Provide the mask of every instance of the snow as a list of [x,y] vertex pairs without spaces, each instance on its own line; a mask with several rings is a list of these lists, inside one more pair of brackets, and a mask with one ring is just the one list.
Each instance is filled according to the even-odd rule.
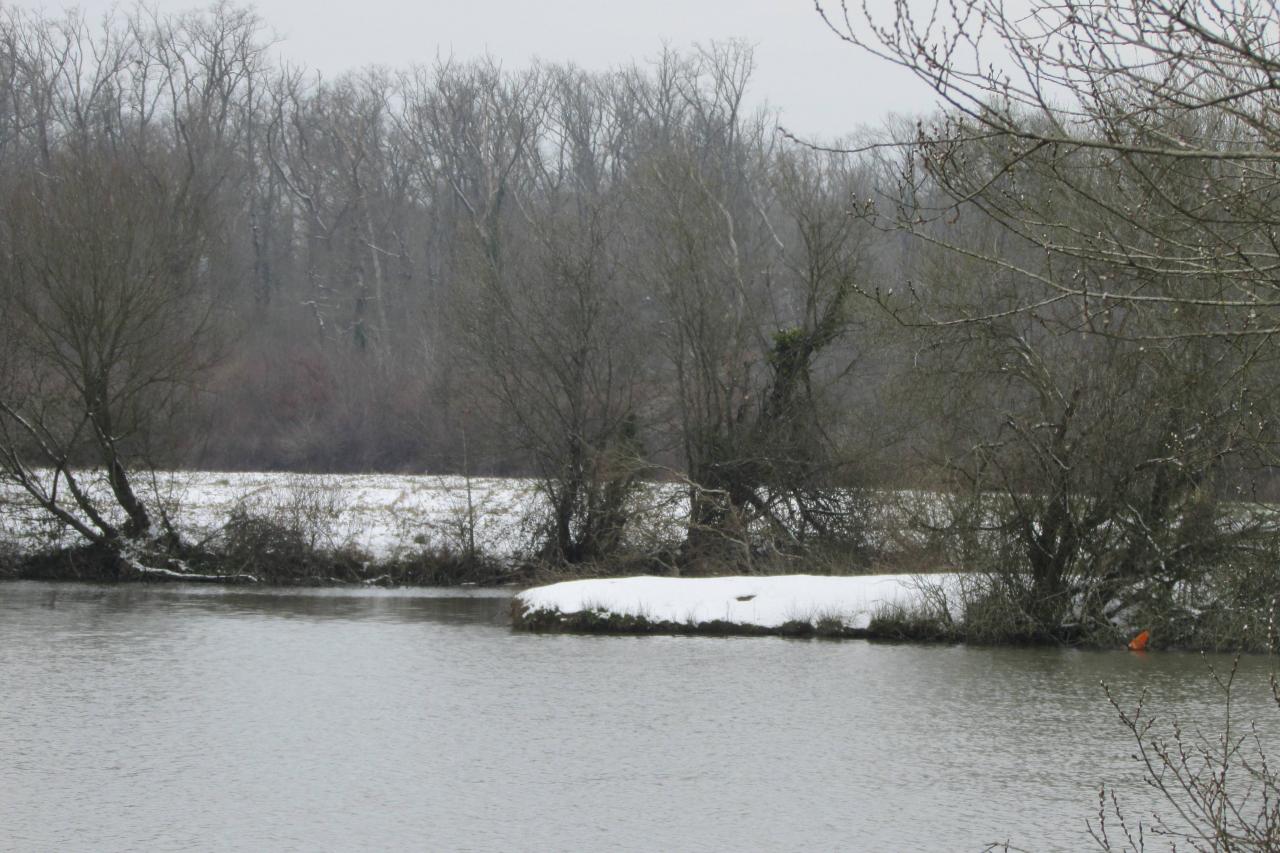
[[937,594],[954,601],[959,583],[957,574],[922,575],[819,576],[803,575],[771,576],[740,576],[705,578],[639,577],[569,581],[527,590],[516,596],[530,614],[541,611],[565,614],[592,611],[613,615],[642,617],[650,621],[692,624],[720,620],[735,624],[774,628],[795,620],[813,623],[825,619],[839,620],[846,628],[865,629],[876,612],[900,607],[909,609],[926,607],[937,601]]
[[[302,533],[319,549],[351,548],[376,561],[408,556],[426,549],[465,550],[472,521],[476,549],[499,560],[526,555],[539,537],[538,521],[548,506],[535,480],[525,478],[465,477],[446,475],[368,474],[341,475],[252,472],[160,471],[154,475],[135,473],[134,487],[154,513],[162,508],[184,539],[197,544],[217,536],[236,510],[277,521]],[[684,538],[689,491],[680,483],[649,483],[632,497],[625,545],[646,554],[677,545]],[[13,546],[27,553],[55,545],[79,544],[75,532],[60,527],[15,484],[0,477],[0,547]],[[882,494],[885,500],[872,508],[867,534],[871,545],[892,548],[885,531],[901,531],[908,516],[942,512],[937,496],[906,491]],[[101,472],[78,471],[80,482],[113,522],[122,521]],[[65,509],[78,514],[63,486],[58,492]],[[52,471],[40,472],[47,488],[52,485]]]
[[[537,504],[536,484],[528,479],[475,478],[471,481],[472,511],[468,513],[466,479],[453,476],[373,475],[319,475],[217,472],[159,472],[154,484],[141,477],[136,485],[149,505],[165,507],[183,537],[196,542],[217,534],[237,507],[255,515],[273,517],[297,526],[312,537],[319,548],[353,547],[376,559],[391,558],[425,548],[446,547],[456,550],[463,546],[467,519],[474,516],[476,546],[489,553],[509,556],[525,546],[529,538],[523,526],[526,510]],[[16,543],[22,550],[35,550],[49,544],[74,544],[75,533],[51,526],[44,513],[32,507],[22,492],[11,483],[0,483],[0,540]],[[87,484],[93,494],[104,489],[104,484],[92,481]],[[109,498],[100,504],[112,510]]]
[[[533,479],[391,474],[336,475],[250,472],[159,471],[154,477],[138,472],[133,483],[156,519],[162,509],[184,539],[192,544],[215,540],[236,511],[271,520],[298,531],[318,549],[351,549],[373,562],[409,557],[424,550],[465,551],[473,524],[475,548],[492,558],[517,560],[528,554],[540,538],[539,520],[545,516],[547,503]],[[651,483],[638,490],[629,507],[633,521],[627,531],[625,545],[642,554],[677,546],[684,539],[689,491],[680,483]],[[21,552],[34,552],[51,546],[80,544],[75,532],[59,526],[13,483],[0,479],[0,549],[15,547]],[[929,493],[899,492],[874,510],[868,535],[873,545],[894,546],[883,539],[885,530],[904,528],[899,519],[939,504]],[[80,482],[116,524],[123,521],[100,472],[78,471]],[[61,503],[74,513],[64,485],[59,491]],[[52,472],[42,472],[46,487],[52,486]]]
[[245,573],[221,574],[207,574],[194,572],[185,561],[175,559],[171,561],[179,567],[181,571],[149,565],[143,561],[147,558],[131,548],[125,548],[121,554],[122,559],[136,572],[142,575],[168,578],[173,580],[230,583],[257,583],[258,579],[253,575]]
[[[369,474],[331,475],[248,472],[191,472],[157,472],[154,482],[140,474],[134,484],[150,507],[164,507],[182,536],[195,543],[217,535],[237,507],[256,516],[274,518],[304,533],[320,548],[353,548],[379,561],[433,548],[461,551],[466,547],[469,522],[473,519],[476,548],[499,559],[516,556],[536,538],[535,516],[546,505],[532,479],[475,477],[470,480],[470,509],[467,479],[461,476]],[[76,544],[74,532],[60,529],[11,482],[0,481],[0,542],[14,543],[22,550],[33,551],[51,544]],[[683,534],[684,493],[679,487],[655,484],[636,499],[637,534],[677,539]],[[105,482],[81,471],[82,483],[90,493],[103,496],[100,505],[118,522]]]
[[[180,527],[194,535],[210,533],[220,527],[237,504],[256,514],[277,515],[304,528],[312,527],[322,547],[355,547],[376,559],[387,559],[425,547],[462,548],[468,516],[466,481],[463,477],[396,475],[312,475],[253,473],[173,474],[179,486]],[[519,524],[523,508],[536,500],[532,480],[477,478],[471,482],[476,545],[482,551],[505,555],[518,551],[525,538]]]

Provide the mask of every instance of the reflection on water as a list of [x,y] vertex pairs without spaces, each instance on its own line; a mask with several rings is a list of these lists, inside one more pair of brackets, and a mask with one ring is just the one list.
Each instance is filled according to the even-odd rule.
[[[361,589],[339,588],[296,589],[256,589],[169,585],[160,586],[52,585],[16,584],[0,588],[0,610],[35,606],[56,610],[59,606],[76,608],[92,601],[92,618],[157,609],[173,612],[217,613],[226,617],[371,620],[388,622],[427,621],[470,625],[482,620],[505,625],[509,620],[511,590],[481,589]],[[32,586],[31,595],[7,596],[3,591]]]
[[[1199,656],[926,646],[749,638],[627,638],[523,635],[507,627],[508,597],[491,591],[264,591],[20,583],[0,586],[0,848],[22,850],[227,849],[690,850],[775,849],[976,850],[997,840],[1036,850],[1089,848],[1084,821],[1093,815],[1099,781],[1119,781],[1132,797],[1145,797],[1128,745],[1097,685],[1103,678],[1127,698],[1147,687],[1153,704],[1213,731],[1220,709]],[[1239,700],[1246,713],[1265,713],[1265,659],[1248,659],[1241,668]]]

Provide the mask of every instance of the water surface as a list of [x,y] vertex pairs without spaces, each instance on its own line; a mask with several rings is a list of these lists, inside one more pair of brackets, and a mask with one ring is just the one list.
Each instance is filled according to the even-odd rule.
[[[0,848],[19,850],[343,850],[359,848],[457,850],[976,850],[1005,839],[1029,850],[1088,850],[1085,822],[1096,812],[1098,783],[1118,783],[1139,812],[1149,808],[1128,741],[1097,686],[1103,678],[1128,699],[1146,686],[1152,705],[1213,728],[1220,705],[1199,656],[905,645],[756,638],[540,636],[511,632],[503,592],[251,591],[203,588],[14,583],[0,585]],[[1264,658],[1245,659],[1238,684],[1239,711],[1267,720]]]

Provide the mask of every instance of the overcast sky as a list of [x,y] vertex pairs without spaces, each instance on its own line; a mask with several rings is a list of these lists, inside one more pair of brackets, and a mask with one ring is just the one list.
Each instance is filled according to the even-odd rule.
[[[932,102],[921,86],[897,69],[861,54],[825,29],[810,0],[538,0],[346,0],[323,2],[308,0],[261,0],[251,4],[281,39],[280,56],[331,74],[374,63],[396,68],[444,54],[466,59],[489,53],[515,68],[536,57],[552,61],[570,61],[590,69],[602,69],[635,58],[653,57],[665,42],[679,48],[716,39],[741,38],[755,45],[758,70],[751,89],[755,102],[766,100],[783,113],[782,123],[798,133],[827,136],[849,132],[861,124],[879,124],[889,111],[908,113],[926,110]],[[162,11],[178,11],[208,5],[190,0],[153,0]],[[113,6],[109,0],[83,0],[78,6],[94,18]],[[67,3],[22,1],[15,4],[59,12]],[[873,7],[891,8],[888,0],[869,0]]]

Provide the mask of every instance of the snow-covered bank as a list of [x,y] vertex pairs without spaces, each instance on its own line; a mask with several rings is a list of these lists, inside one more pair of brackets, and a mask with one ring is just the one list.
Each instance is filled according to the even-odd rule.
[[519,624],[531,627],[547,627],[560,618],[570,625],[577,616],[690,626],[709,623],[766,630],[797,623],[820,624],[853,631],[866,630],[875,615],[895,610],[919,610],[939,604],[939,595],[952,600],[958,591],[958,575],[937,574],[922,577],[911,575],[823,576],[739,576],[704,578],[639,577],[570,581],[526,590],[516,597]]

